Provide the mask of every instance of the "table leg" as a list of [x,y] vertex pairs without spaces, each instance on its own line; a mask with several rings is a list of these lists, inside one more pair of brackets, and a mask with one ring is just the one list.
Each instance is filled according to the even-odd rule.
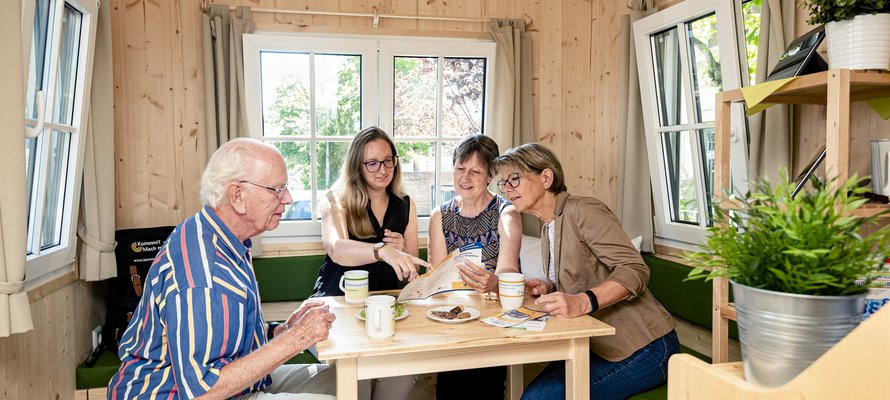
[[523,372],[524,366],[520,364],[521,365],[509,365],[508,368],[507,382],[508,398],[514,400],[519,400],[522,394],[524,385]]
[[336,369],[336,377],[337,381],[336,385],[337,391],[337,399],[344,400],[358,400],[357,358],[347,358],[345,359],[338,359],[334,365]]
[[566,361],[566,399],[586,400],[590,398],[590,383],[589,338],[576,338],[571,340],[571,358]]

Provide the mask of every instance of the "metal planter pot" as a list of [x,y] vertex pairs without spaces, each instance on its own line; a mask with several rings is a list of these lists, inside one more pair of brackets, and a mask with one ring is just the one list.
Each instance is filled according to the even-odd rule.
[[732,282],[745,376],[746,381],[768,388],[779,387],[790,381],[843,338],[861,322],[865,296],[822,296],[800,295],[757,289]]

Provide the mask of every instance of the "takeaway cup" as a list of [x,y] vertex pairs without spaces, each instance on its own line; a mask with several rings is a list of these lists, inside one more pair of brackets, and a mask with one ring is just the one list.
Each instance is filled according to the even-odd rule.
[[525,290],[524,275],[520,273],[503,273],[499,275],[499,298],[502,309],[509,310],[519,308],[523,305]]
[[386,295],[374,295],[366,297],[364,301],[365,307],[365,317],[366,333],[368,337],[375,338],[382,338],[389,337],[394,335],[395,321],[395,297]]
[[339,285],[340,288],[344,293],[346,303],[355,304],[361,304],[368,295],[368,289],[369,285],[368,276],[368,271],[362,270],[354,270],[350,271],[346,271],[340,280]]

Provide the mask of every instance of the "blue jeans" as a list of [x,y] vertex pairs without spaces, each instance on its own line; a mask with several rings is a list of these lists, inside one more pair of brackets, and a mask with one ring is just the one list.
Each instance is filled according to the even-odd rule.
[[[634,353],[626,359],[616,362],[607,361],[591,352],[590,357],[590,399],[623,399],[656,387],[664,383],[667,378],[668,359],[679,350],[679,342],[675,330],[667,334]],[[522,396],[523,400],[566,399],[565,376],[565,361],[551,362],[528,386]]]

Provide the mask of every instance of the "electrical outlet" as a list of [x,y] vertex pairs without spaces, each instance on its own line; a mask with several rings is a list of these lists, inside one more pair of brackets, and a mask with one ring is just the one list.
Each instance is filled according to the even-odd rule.
[[92,332],[92,349],[94,350],[98,348],[101,344],[102,340],[102,336],[101,334],[102,330],[102,326],[97,326]]

